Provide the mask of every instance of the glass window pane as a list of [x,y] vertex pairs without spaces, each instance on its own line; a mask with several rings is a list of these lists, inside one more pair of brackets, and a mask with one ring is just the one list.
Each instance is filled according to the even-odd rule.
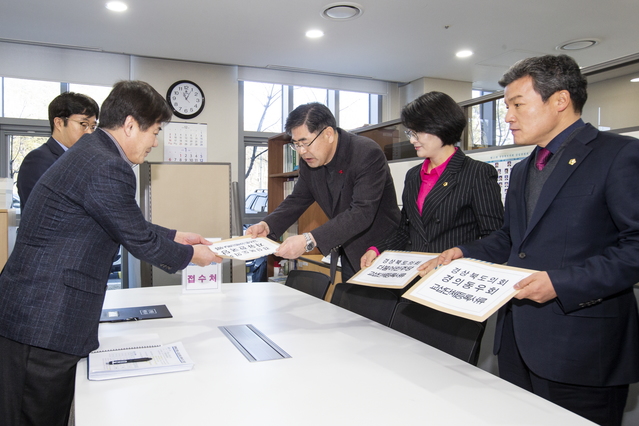
[[9,78],[4,78],[5,89],[4,98],[4,117],[38,119],[48,119],[48,105],[53,99],[61,93],[60,82],[51,82]]
[[509,129],[509,125],[505,122],[505,118],[507,110],[503,98],[498,100],[475,105],[471,107],[471,115],[469,127],[471,142],[471,149],[475,149],[487,147],[508,145],[513,144],[512,135]]
[[369,97],[368,93],[340,91],[339,94],[339,127],[349,130],[365,126],[369,124],[370,110]]
[[250,82],[246,81],[244,84],[244,131],[272,132],[277,133],[282,132],[282,86],[277,84]]
[[265,213],[267,209],[268,169],[268,146],[250,145],[245,146],[245,162],[246,166],[245,175],[245,192],[246,196],[245,203],[245,214]]
[[[17,189],[17,178],[19,169],[24,158],[29,152],[45,143],[48,139],[48,137],[38,136],[16,135],[8,135],[8,139],[10,147],[11,156],[10,161],[10,176],[13,180],[14,184],[13,185],[14,200],[19,200]],[[17,206],[19,208],[19,201]]]
[[300,105],[313,102],[318,102],[328,106],[328,89],[294,86],[293,91],[293,109]]
[[76,84],[71,83],[69,86],[69,91],[84,94],[92,98],[101,106],[104,101],[110,92],[112,88],[107,86],[86,85]]

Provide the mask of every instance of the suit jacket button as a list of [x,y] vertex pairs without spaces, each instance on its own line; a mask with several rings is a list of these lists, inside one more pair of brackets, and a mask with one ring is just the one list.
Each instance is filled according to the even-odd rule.
[[522,253],[519,253],[518,257],[521,259],[523,259],[527,256],[526,255],[524,252],[520,252]]
[[435,223],[439,224],[441,221],[439,218],[435,218]]

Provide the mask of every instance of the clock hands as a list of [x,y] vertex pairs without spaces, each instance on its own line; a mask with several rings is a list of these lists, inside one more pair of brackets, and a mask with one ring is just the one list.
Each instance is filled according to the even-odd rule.
[[191,88],[191,90],[186,89],[183,91],[183,95],[186,101],[187,99],[187,102],[190,95],[193,91],[193,88]]

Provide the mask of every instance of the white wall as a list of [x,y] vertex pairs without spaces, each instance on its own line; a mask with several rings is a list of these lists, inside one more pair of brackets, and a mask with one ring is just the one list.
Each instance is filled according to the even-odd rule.
[[423,94],[433,91],[438,91],[446,93],[457,102],[465,101],[472,98],[472,83],[468,82],[431,78],[423,77],[401,87],[400,90],[400,102],[402,107]]
[[631,83],[630,79],[637,76],[635,74],[631,74],[591,84],[588,87],[588,99],[585,105],[582,117],[584,121],[589,122],[595,126],[604,126],[613,129],[619,129],[639,126],[639,83]]
[[[201,114],[192,120],[185,120],[174,117],[172,121],[178,122],[207,123],[208,152],[208,161],[231,163],[232,181],[238,181],[238,97],[237,67],[205,64],[138,57],[131,57],[131,79],[146,81],[164,96],[172,83],[179,80],[191,80],[201,87],[205,96],[205,105]],[[147,157],[147,161],[154,162],[163,161],[164,150],[161,143]]]

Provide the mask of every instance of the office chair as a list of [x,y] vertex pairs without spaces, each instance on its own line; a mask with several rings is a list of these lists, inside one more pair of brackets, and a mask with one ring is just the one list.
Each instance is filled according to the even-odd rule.
[[399,300],[399,294],[389,289],[373,287],[344,283],[340,283],[335,286],[331,302],[341,307],[384,325],[389,326],[395,307]]
[[481,323],[442,312],[414,302],[402,299],[397,305],[391,321],[390,327],[416,339],[476,366],[478,362],[481,341],[485,328],[485,322]]
[[330,283],[330,277],[322,273],[314,271],[298,270],[290,270],[285,283],[286,286],[291,287],[308,294],[319,298],[323,300],[328,290]]

